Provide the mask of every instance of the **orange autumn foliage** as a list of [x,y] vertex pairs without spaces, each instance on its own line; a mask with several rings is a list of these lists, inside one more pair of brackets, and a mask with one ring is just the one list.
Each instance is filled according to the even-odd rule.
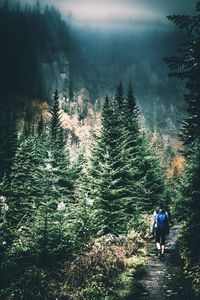
[[183,173],[185,166],[185,159],[184,157],[180,155],[181,156],[176,156],[172,161],[170,166],[167,171],[167,178],[171,178],[176,175],[179,176]]

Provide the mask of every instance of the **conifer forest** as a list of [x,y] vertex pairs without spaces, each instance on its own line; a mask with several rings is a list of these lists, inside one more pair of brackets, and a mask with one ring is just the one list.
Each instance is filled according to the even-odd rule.
[[[7,300],[185,300],[200,299],[200,1],[192,0],[159,1],[135,0],[39,0],[0,0],[0,225],[0,299]],[[156,241],[151,226],[157,206],[164,206],[169,218],[169,233],[166,237],[166,250],[163,257],[156,252]]]

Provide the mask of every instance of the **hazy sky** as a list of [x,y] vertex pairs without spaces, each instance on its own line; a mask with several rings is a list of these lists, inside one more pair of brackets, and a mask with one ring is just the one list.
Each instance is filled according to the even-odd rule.
[[[193,13],[195,8],[196,0],[41,0],[40,3],[47,3],[55,5],[61,12],[64,15],[71,13],[75,20],[80,21],[103,21],[107,19],[111,19],[118,18],[119,20],[134,19],[163,19],[166,15],[179,13],[183,14],[189,13]],[[27,2],[31,3],[37,0],[21,0],[21,2]]]

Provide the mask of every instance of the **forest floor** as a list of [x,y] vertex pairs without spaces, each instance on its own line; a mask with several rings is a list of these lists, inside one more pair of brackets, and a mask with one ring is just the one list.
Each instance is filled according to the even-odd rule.
[[176,300],[187,300],[200,299],[195,297],[192,291],[191,282],[184,277],[183,268],[177,245],[177,241],[181,226],[176,224],[172,226],[171,230],[166,242],[166,251],[164,259],[160,259],[156,254],[155,244],[153,240],[148,246],[148,250],[149,258],[147,263],[143,266],[138,269],[134,277],[135,281],[133,289],[134,292],[129,296],[124,299],[127,300],[163,300],[167,299]]

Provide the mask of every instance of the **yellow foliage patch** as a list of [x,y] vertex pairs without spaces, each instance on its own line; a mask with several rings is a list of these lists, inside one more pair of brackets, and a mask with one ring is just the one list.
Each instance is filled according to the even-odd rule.
[[185,166],[185,159],[184,157],[180,155],[181,156],[177,156],[173,159],[171,164],[167,171],[167,178],[173,178],[175,176],[179,176],[183,173]]

